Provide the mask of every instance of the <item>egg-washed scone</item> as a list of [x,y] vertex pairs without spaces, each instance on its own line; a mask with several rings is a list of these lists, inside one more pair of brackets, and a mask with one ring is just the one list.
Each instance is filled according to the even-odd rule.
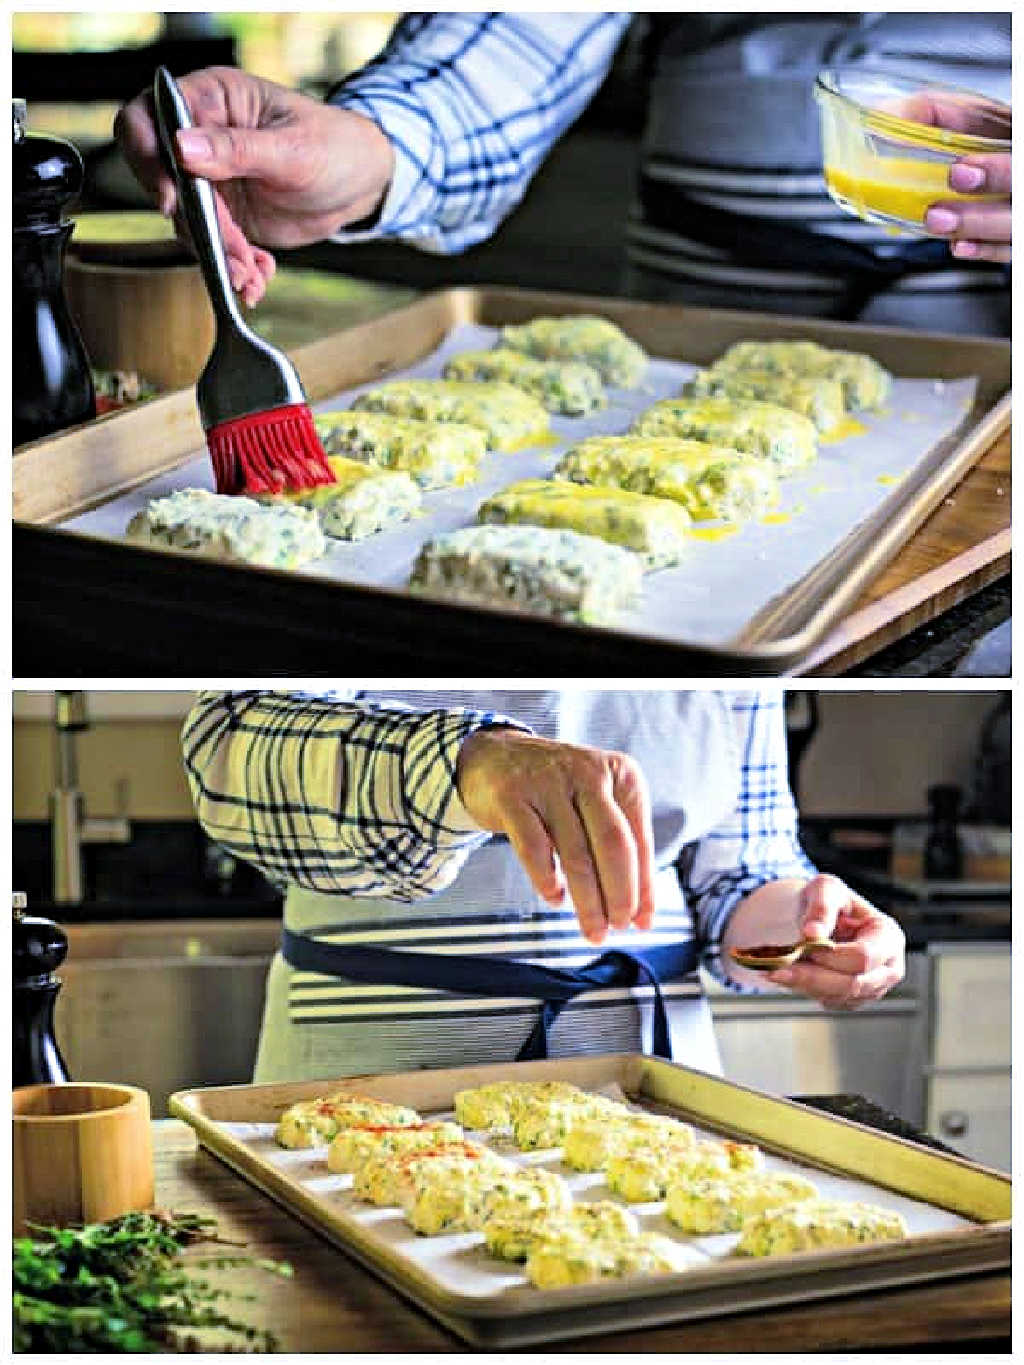
[[394,527],[420,512],[422,508],[422,494],[408,473],[373,467],[359,461],[334,456],[327,459],[335,478],[334,483],[304,490],[275,495],[261,495],[259,500],[265,504],[285,504],[311,510],[318,516],[324,533],[333,538],[355,541]]
[[352,1191],[357,1197],[381,1206],[403,1205],[414,1194],[418,1181],[428,1167],[440,1162],[439,1170],[454,1171],[465,1168],[476,1171],[486,1168],[515,1169],[513,1163],[480,1144],[453,1142],[398,1154],[384,1153],[367,1158],[354,1174]]
[[516,1146],[524,1150],[539,1150],[561,1146],[572,1124],[581,1117],[602,1117],[613,1120],[627,1111],[625,1106],[614,1100],[600,1095],[586,1093],[579,1097],[572,1097],[562,1100],[543,1100],[525,1101],[513,1117],[512,1137]]
[[478,477],[480,463],[487,451],[487,434],[480,427],[452,421],[443,422],[397,417],[387,413],[339,410],[314,415],[315,426],[328,456],[337,456],[406,473],[424,490],[466,485]]
[[434,536],[422,546],[408,580],[411,589],[445,600],[492,607],[506,607],[574,622],[609,624],[639,599],[644,568],[638,555],[615,545],[570,531],[528,526],[477,525]]
[[328,1145],[342,1128],[384,1124],[402,1126],[418,1124],[422,1118],[413,1108],[343,1092],[335,1095],[297,1102],[284,1111],[277,1124],[276,1139],[279,1145],[288,1148],[308,1148]]
[[455,1092],[453,1103],[456,1120],[468,1129],[485,1130],[505,1128],[511,1125],[513,1113],[527,1099],[563,1099],[569,1096],[583,1094],[582,1089],[569,1081],[552,1080],[548,1081],[493,1082]]
[[456,1123],[440,1121],[413,1124],[406,1126],[387,1125],[361,1126],[341,1130],[331,1141],[327,1154],[328,1169],[335,1174],[354,1173],[366,1161],[375,1156],[388,1155],[396,1156],[412,1151],[462,1142],[465,1137],[463,1129]]
[[686,1178],[670,1183],[666,1193],[666,1213],[670,1220],[687,1233],[702,1235],[738,1231],[750,1215],[816,1199],[819,1192],[810,1181],[796,1175],[761,1172],[735,1176],[725,1179],[690,1180]]
[[562,1159],[568,1166],[581,1171],[596,1171],[604,1169],[610,1159],[633,1148],[661,1141],[684,1147],[695,1146],[696,1140],[692,1127],[668,1116],[630,1113],[619,1117],[600,1116],[579,1118],[572,1121],[565,1135]]
[[188,551],[223,560],[276,568],[295,569],[323,555],[328,548],[317,514],[302,507],[281,504],[267,505],[247,496],[215,494],[206,490],[189,488],[153,500],[131,519],[125,531],[128,539],[140,543]]
[[478,509],[478,519],[481,523],[531,525],[565,529],[597,537],[640,554],[646,568],[652,571],[679,563],[691,543],[687,540],[691,520],[685,508],[672,501],[610,487],[570,484],[563,480],[531,479],[512,484],[491,495]]
[[790,409],[810,419],[819,432],[826,433],[843,423],[846,412],[842,385],[838,380],[822,376],[790,375],[767,369],[730,369],[713,367],[698,372],[683,388],[683,396],[718,396],[765,401]]
[[645,1144],[633,1145],[609,1158],[604,1170],[609,1188],[631,1202],[647,1203],[663,1199],[672,1183],[719,1177],[732,1178],[734,1174],[758,1168],[764,1159],[758,1149],[747,1145],[701,1141],[691,1145],[678,1145],[664,1138],[652,1138]]
[[639,1219],[621,1204],[608,1200],[576,1203],[564,1210],[540,1208],[514,1214],[486,1215],[481,1226],[487,1248],[491,1254],[506,1260],[523,1261],[541,1242],[566,1239],[585,1240],[616,1239],[635,1236],[640,1230]]
[[818,456],[817,430],[808,417],[773,403],[724,397],[676,397],[660,401],[641,414],[631,426],[631,434],[696,440],[758,456],[772,463],[782,473],[808,464]]
[[485,431],[489,446],[497,450],[516,450],[546,438],[550,427],[548,413],[539,401],[516,386],[501,382],[479,383],[441,379],[409,379],[388,382],[359,396],[353,403],[353,408],[362,411],[386,412],[398,417],[465,424]]
[[802,1251],[900,1239],[909,1236],[909,1228],[902,1214],[860,1202],[817,1200],[764,1211],[744,1221],[740,1239],[735,1249],[736,1253],[753,1256],[789,1254]]
[[812,341],[799,341],[744,341],[733,344],[713,366],[714,370],[768,370],[791,376],[824,377],[838,381],[842,385],[845,407],[850,410],[876,409],[881,407],[891,394],[892,375],[871,356],[861,353],[826,347]]
[[590,315],[557,317],[539,317],[524,325],[509,325],[501,328],[501,342],[505,346],[542,359],[565,360],[581,360],[594,367],[606,383],[618,387],[635,387],[643,377],[648,361],[646,353],[637,343],[626,336],[618,326],[606,319]]
[[509,348],[497,347],[492,350],[464,352],[456,355],[447,363],[443,372],[445,379],[510,383],[530,394],[543,404],[548,411],[570,416],[583,416],[603,408],[607,402],[601,377],[595,367],[580,361],[542,360]]
[[591,437],[568,448],[556,467],[554,477],[584,484],[607,485],[680,503],[694,520],[722,519],[729,521],[743,521],[768,511],[779,499],[779,482],[773,467],[763,460],[731,449],[678,438],[627,435]]
[[569,1186],[557,1173],[542,1169],[501,1171],[489,1166],[474,1170],[462,1166],[446,1172],[442,1163],[435,1163],[419,1174],[415,1187],[403,1202],[406,1219],[415,1230],[426,1237],[448,1232],[479,1229],[490,1216],[505,1216],[538,1210],[565,1211],[571,1206],[572,1198]]
[[634,1235],[599,1240],[569,1237],[563,1240],[546,1240],[530,1252],[524,1267],[527,1277],[534,1286],[545,1289],[641,1274],[649,1275],[687,1270],[695,1264],[694,1254],[683,1245],[659,1234],[642,1232]]

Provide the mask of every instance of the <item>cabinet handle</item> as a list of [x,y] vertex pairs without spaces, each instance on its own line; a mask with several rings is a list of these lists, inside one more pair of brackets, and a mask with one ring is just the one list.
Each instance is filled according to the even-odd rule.
[[945,1112],[939,1116],[939,1128],[946,1137],[961,1138],[967,1134],[969,1126],[969,1115],[963,1111],[954,1110]]

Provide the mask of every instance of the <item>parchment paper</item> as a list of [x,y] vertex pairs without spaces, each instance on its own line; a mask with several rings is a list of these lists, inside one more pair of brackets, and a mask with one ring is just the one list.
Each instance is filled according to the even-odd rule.
[[[860,415],[867,432],[822,447],[819,459],[807,469],[782,481],[782,503],[765,522],[751,522],[717,540],[696,538],[683,565],[645,576],[642,605],[617,623],[625,629],[681,643],[726,645],[754,615],[808,571],[893,492],[894,486],[943,438],[953,433],[973,405],[976,378],[953,381],[898,379],[885,413]],[[425,514],[397,529],[354,544],[332,540],[330,553],[296,573],[394,589],[404,587],[421,543],[435,533],[474,523],[477,506],[492,492],[517,479],[550,475],[566,445],[590,435],[623,433],[642,411],[660,399],[676,395],[695,367],[684,363],[654,359],[641,388],[609,391],[609,407],[587,419],[552,416],[553,444],[510,454],[490,453],[483,464],[481,480],[465,488],[440,490],[424,496]],[[151,499],[187,487],[213,488],[208,455],[203,451],[178,468],[63,524],[64,528],[120,540],[131,517]],[[497,336],[496,330],[469,324],[455,329],[436,352],[415,366],[386,378],[439,377],[447,358],[458,351],[491,347]],[[377,380],[314,405],[315,412],[346,406],[359,393],[382,382]]]
[[[494,1258],[486,1251],[481,1233],[461,1232],[432,1237],[421,1237],[410,1228],[399,1209],[377,1207],[356,1198],[351,1192],[352,1175],[333,1175],[326,1169],[326,1149],[284,1150],[274,1141],[274,1123],[225,1123],[220,1126],[280,1172],[329,1205],[332,1211],[358,1223],[361,1230],[432,1276],[447,1291],[482,1298],[534,1292],[518,1264]],[[766,1154],[766,1170],[801,1175],[813,1181],[823,1198],[865,1201],[904,1215],[911,1235],[962,1230],[976,1225],[968,1219],[864,1181],[819,1170],[792,1160]],[[499,1138],[475,1132],[469,1137],[488,1144],[523,1166],[539,1166],[565,1176],[577,1201],[607,1200],[627,1204],[608,1189],[602,1173],[580,1173],[560,1162],[560,1149],[523,1153]],[[696,1237],[688,1236],[665,1216],[663,1200],[657,1203],[627,1205],[639,1218],[642,1231],[662,1234],[685,1246],[692,1255],[695,1268],[729,1256],[739,1238],[738,1233]],[[719,1135],[694,1127],[699,1137],[720,1140]],[[451,1112],[428,1117],[453,1119]]]

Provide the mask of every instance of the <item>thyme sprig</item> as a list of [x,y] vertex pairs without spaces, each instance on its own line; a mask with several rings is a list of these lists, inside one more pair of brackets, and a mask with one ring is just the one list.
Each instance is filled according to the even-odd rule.
[[150,1352],[201,1349],[195,1331],[216,1329],[227,1334],[230,1350],[271,1351],[277,1344],[271,1332],[245,1324],[224,1308],[224,1300],[249,1301],[253,1296],[235,1294],[189,1272],[206,1268],[221,1270],[248,1265],[281,1275],[291,1275],[290,1265],[234,1254],[218,1254],[183,1262],[180,1254],[185,1247],[200,1242],[233,1246],[216,1234],[216,1220],[191,1213],[143,1212],[80,1228],[32,1227],[30,1236],[13,1239],[14,1350],[20,1352]]

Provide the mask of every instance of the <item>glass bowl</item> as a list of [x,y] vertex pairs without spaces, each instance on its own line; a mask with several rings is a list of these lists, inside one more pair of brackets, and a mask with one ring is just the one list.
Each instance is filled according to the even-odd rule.
[[[852,67],[825,69],[817,77],[814,93],[820,116],[825,184],[832,199],[846,211],[902,234],[931,236],[923,222],[928,206],[938,201],[1006,199],[1006,195],[963,193],[949,189],[949,167],[959,158],[973,154],[1011,152],[1011,107],[982,95],[952,86]],[[940,108],[946,128],[929,121]]]

